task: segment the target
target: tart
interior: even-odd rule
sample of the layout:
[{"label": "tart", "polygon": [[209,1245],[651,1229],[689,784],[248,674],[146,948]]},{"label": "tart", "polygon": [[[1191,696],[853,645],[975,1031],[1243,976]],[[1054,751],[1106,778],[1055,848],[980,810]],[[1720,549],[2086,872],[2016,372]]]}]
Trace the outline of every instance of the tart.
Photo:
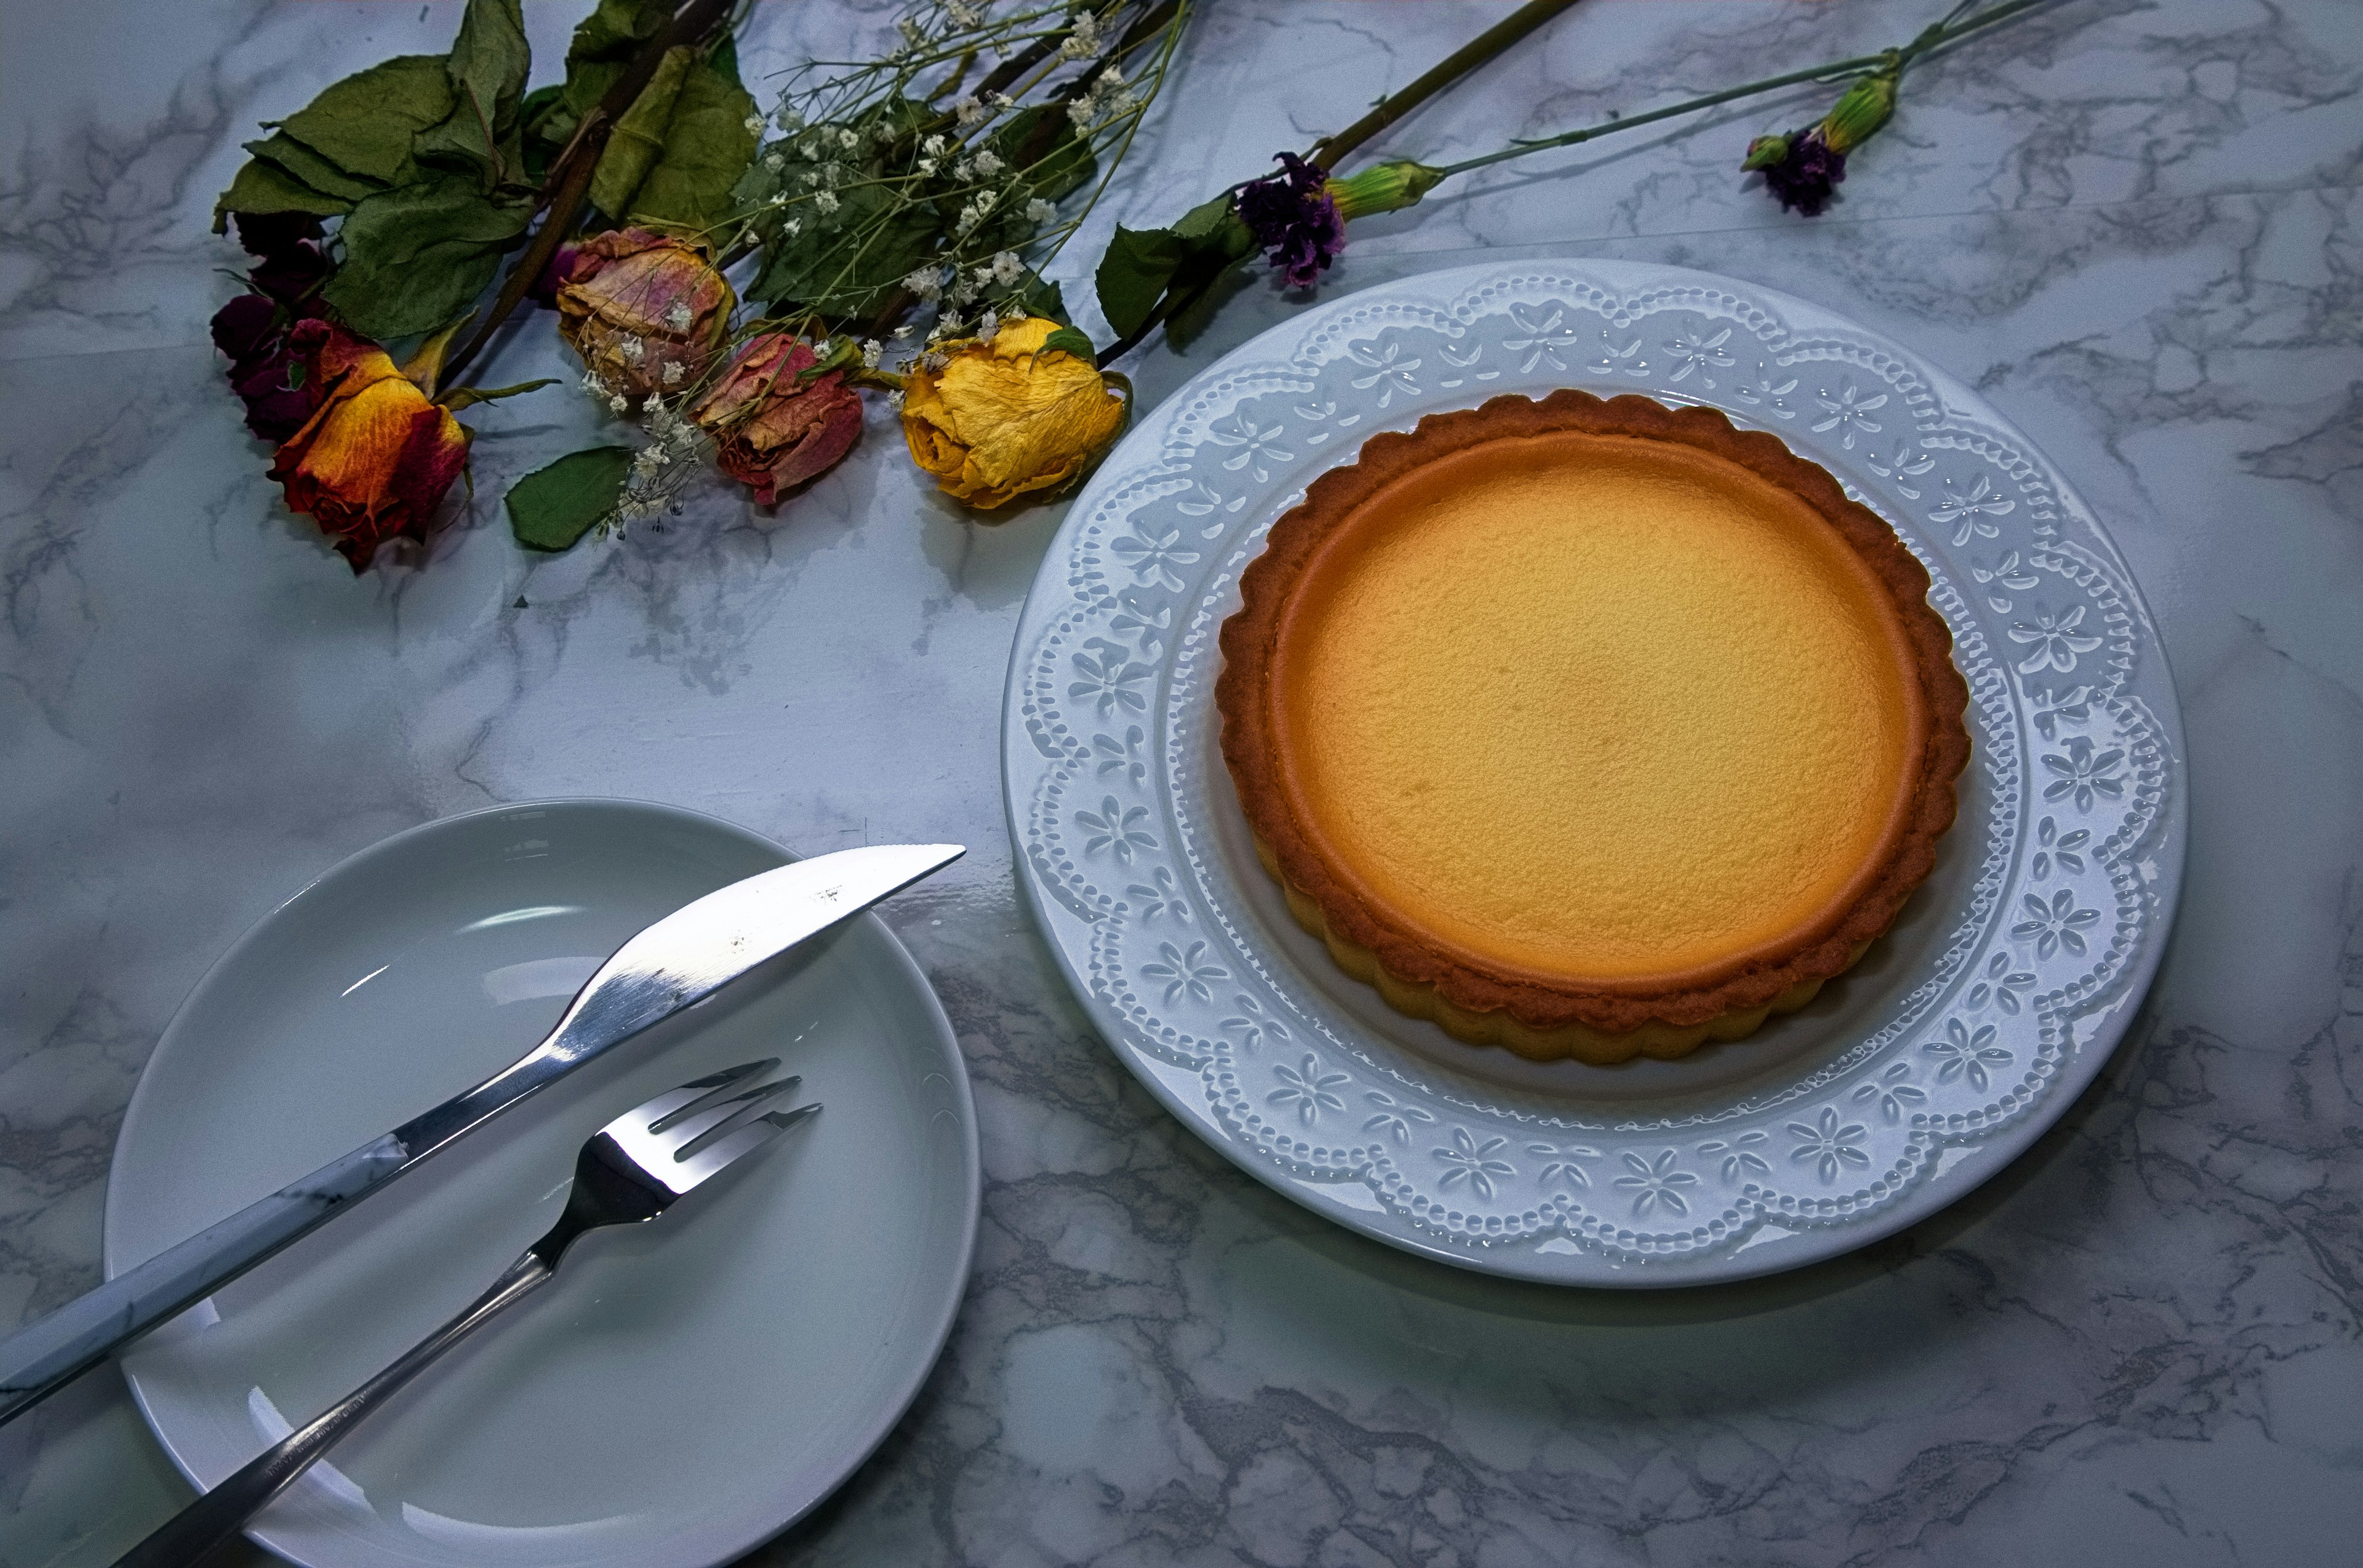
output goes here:
[{"label": "tart", "polygon": [[1411,435],[1382,434],[1312,484],[1242,576],[1243,606],[1222,627],[1222,748],[1266,869],[1282,884],[1292,911],[1348,972],[1460,1040],[1539,1059],[1673,1058],[1802,1006],[1886,930],[1931,869],[1969,751],[1948,630],[1926,602],[1929,576],[1885,523],[1771,435],[1737,430],[1718,412],[1565,391],[1425,418]]}]

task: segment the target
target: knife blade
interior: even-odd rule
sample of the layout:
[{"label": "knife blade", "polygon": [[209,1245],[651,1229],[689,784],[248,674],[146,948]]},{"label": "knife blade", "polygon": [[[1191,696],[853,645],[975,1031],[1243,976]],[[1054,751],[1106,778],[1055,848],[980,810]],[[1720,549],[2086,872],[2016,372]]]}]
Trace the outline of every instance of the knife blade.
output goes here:
[{"label": "knife blade", "polygon": [[885,845],[841,851],[778,867],[704,895],[634,935],[593,974],[545,1040],[506,1069],[0,1340],[0,1424],[5,1424],[129,1340],[165,1321],[491,1118],[614,1046],[705,997],[744,973],[934,873],[965,852],[957,845]]}]

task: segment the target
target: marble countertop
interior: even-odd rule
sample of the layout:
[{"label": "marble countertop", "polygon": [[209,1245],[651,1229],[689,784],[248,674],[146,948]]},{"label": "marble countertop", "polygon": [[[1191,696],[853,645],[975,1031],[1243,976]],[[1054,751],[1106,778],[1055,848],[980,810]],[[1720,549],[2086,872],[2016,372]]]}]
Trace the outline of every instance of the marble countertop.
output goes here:
[{"label": "marble countertop", "polygon": [[[1018,903],[997,783],[999,696],[1014,624],[1059,508],[975,527],[920,483],[882,408],[854,458],[773,518],[715,486],[660,530],[537,559],[512,544],[496,502],[507,482],[593,435],[588,400],[554,393],[476,411],[476,498],[416,564],[352,577],[268,484],[205,333],[237,255],[205,223],[253,126],[370,60],[447,45],[456,1],[91,3],[12,9],[0,71],[0,1324],[36,1315],[95,1282],[106,1161],[140,1065],[181,997],[238,934],[320,869],[397,828],[489,802],[591,793],[680,802],[815,851],[884,835],[974,845],[954,872],[889,907],[953,1018],[978,1091],[986,1184],[978,1266],[951,1347],[909,1416],[840,1495],[756,1557],[778,1562],[942,1564],[2205,1564],[2348,1562],[2363,1531],[2363,11],[2344,0],[2075,0],[1924,71],[1825,217],[1785,216],[1731,172],[1748,134],[1815,113],[1815,96],[1498,169],[1356,231],[1326,291],[1518,252],[1656,259],[1736,273],[1834,307],[1918,347],[2036,438],[2106,521],[2147,592],[2177,673],[2190,748],[2193,826],[2187,892],[2165,969],[2108,1071],[2026,1158],[1949,1211],[1844,1261],[1738,1286],[1614,1296],[1513,1285],[1402,1256],[1304,1214],[1216,1157],[1155,1106],[1087,1029]],[[1348,119],[1501,13],[1459,0],[1207,2],[1168,104],[1072,256],[1071,296],[1109,222],[1146,222]],[[1437,161],[1908,36],[1942,8],[1932,0],[1587,0],[1470,86],[1392,131],[1382,149]],[[0,1432],[0,1565],[105,1564],[187,1496],[109,1369]],[[759,6],[749,73],[877,36],[889,6]],[[1184,352],[1158,345],[1130,368],[1152,400],[1292,308],[1259,283]],[[491,381],[562,370],[549,333],[505,348]],[[578,6],[533,6],[539,55],[553,59]]]}]

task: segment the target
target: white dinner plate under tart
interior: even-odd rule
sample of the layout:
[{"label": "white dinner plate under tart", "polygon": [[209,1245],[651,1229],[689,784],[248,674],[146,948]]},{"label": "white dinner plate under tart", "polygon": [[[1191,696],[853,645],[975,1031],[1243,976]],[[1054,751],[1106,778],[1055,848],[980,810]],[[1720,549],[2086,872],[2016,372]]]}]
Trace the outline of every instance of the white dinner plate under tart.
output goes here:
[{"label": "white dinner plate under tart", "polygon": [[[209,1486],[386,1363],[474,1296],[558,1215],[582,1140],[652,1094],[719,1067],[777,1055],[823,1114],[649,1225],[599,1232],[577,1245],[553,1284],[440,1361],[257,1518],[255,1538],[309,1568],[703,1567],[738,1556],[803,1515],[851,1473],[906,1408],[941,1350],[967,1283],[981,1187],[969,1082],[947,1019],[922,973],[883,923],[867,915],[790,953],[568,1076],[135,1346],[124,1366],[150,1425],[190,1480]],[[104,1262],[111,1276],[499,1069],[538,1041],[591,972],[632,933],[697,896],[790,858],[767,839],[691,811],[624,801],[574,800],[492,808],[403,832],[338,864],[248,932],[194,990],[159,1042],[127,1113],[106,1196]]]},{"label": "white dinner plate under tart", "polygon": [[[1074,990],[1119,1057],[1173,1113],[1222,1153],[1303,1206],[1398,1247],[1482,1271],[1556,1283],[1638,1287],[1726,1281],[1820,1261],[1890,1233],[1959,1197],[2025,1149],[2073,1100],[2120,1040],[2161,955],[2180,885],[2188,811],[2179,712],[2159,639],[2118,550],[2047,459],[1970,390],[1905,347],[1803,301],[1721,275],[1639,262],[1496,262],[1406,279],[1311,307],[1230,354],[1165,401],[1112,454],[1071,507],[1032,588],[1015,641],[1004,718],[1004,785],[1023,887]],[[1508,393],[1540,397],[1561,386],[1720,409],[1740,428],[1771,432],[1885,519],[1926,567],[1968,689],[1972,757],[1934,873],[1865,959],[1800,1011],[1677,1061],[1533,1062],[1390,1010],[1297,926],[1261,867],[1218,747],[1218,631],[1274,521],[1371,436]]]}]

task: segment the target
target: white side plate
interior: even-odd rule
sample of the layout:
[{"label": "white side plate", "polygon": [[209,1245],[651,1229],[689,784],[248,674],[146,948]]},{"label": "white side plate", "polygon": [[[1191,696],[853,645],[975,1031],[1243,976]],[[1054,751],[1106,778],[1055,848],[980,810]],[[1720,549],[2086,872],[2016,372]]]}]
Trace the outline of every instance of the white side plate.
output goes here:
[{"label": "white side plate", "polygon": [[[260,1517],[256,1539],[310,1568],[607,1564],[621,1568],[699,1568],[737,1557],[813,1507],[866,1457],[912,1400],[944,1343],[967,1282],[980,1195],[975,1117],[961,1058],[937,1001],[908,953],[873,915],[797,950],[572,1074],[158,1331],[125,1359],[135,1396],[183,1473],[209,1485],[362,1380],[470,1299],[557,1215],[582,1138],[626,1107],[707,1070],[775,1055],[826,1107],[821,1117],[650,1224],[587,1238],[546,1291],[438,1363]],[[165,1031],[130,1103],[107,1190],[105,1262],[110,1275],[484,1076],[533,1045],[603,958],[636,930],[701,894],[788,858],[760,836],[685,810],[620,801],[561,801],[492,809],[421,826],[340,863],[250,931],[199,984]]]},{"label": "white side plate", "polygon": [[[1892,341],[1792,297],[1718,275],[1637,262],[1495,263],[1419,276],[1314,306],[1234,352],[1164,402],[1113,453],[1065,518],[1029,596],[1014,650],[1004,725],[1004,784],[1023,886],[1077,994],[1121,1058],[1193,1131],[1297,1203],[1391,1243],[1476,1269],[1559,1283],[1656,1286],[1732,1279],[1818,1261],[1889,1233],[1954,1200],[2025,1148],[2074,1098],[2117,1043],[2160,956],[2181,881],[2186,805],[2179,713],[2157,633],[2114,547],[2047,460],[1970,391]],[[1974,756],[1935,873],[1871,955],[1802,1012],[1677,1062],[1531,1064],[1394,1014],[1297,929],[1258,864],[1217,748],[1217,631],[1273,521],[1375,432],[1411,429],[1424,415],[1564,386],[1714,406],[1830,469],[1923,559],[1969,685]]]}]

